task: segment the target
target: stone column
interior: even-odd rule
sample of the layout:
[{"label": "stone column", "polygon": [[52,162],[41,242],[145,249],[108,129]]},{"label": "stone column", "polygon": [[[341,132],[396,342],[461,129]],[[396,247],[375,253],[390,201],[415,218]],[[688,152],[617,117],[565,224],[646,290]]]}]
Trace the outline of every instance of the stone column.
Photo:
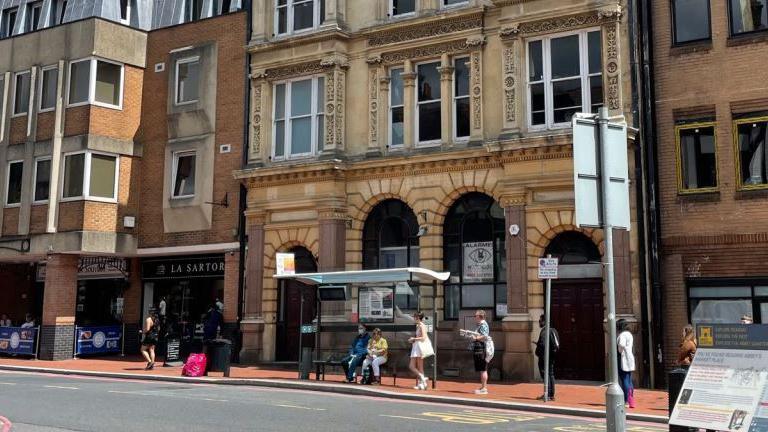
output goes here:
[{"label": "stone column", "polygon": [[437,69],[440,74],[441,90],[441,139],[443,147],[450,147],[453,143],[453,99],[452,95],[453,77],[455,68],[451,65],[450,60],[447,54],[443,54],[441,61],[441,66]]},{"label": "stone column", "polygon": [[602,9],[597,13],[601,21],[603,72],[604,98],[605,107],[608,108],[610,116],[623,116],[623,104],[621,67],[622,63],[620,41],[620,30],[621,8],[617,7]]},{"label": "stone column", "polygon": [[344,12],[346,8],[346,0],[325,0],[325,16],[321,27],[338,28],[344,28]]},{"label": "stone column", "polygon": [[225,253],[224,291],[222,301],[224,305],[223,316],[224,321],[227,327],[235,326],[238,318],[239,273],[240,257],[239,250],[233,250]]},{"label": "stone column", "polygon": [[384,127],[386,121],[381,124],[379,110],[385,110],[385,104],[382,103],[380,95],[380,79],[384,78],[384,70],[380,65],[382,60],[380,56],[372,56],[365,61],[369,64],[368,81],[369,114],[368,117],[369,124],[368,133],[368,147],[366,152],[366,156],[371,157],[377,157],[382,155],[381,147],[382,141],[380,127]]},{"label": "stone column", "polygon": [[123,293],[124,302],[123,315],[123,322],[125,326],[124,336],[126,353],[134,354],[138,352],[139,344],[139,336],[138,332],[141,328],[142,303],[141,305],[143,286],[141,276],[141,260],[138,258],[128,259],[128,264],[129,274],[126,288]]},{"label": "stone column", "polygon": [[381,77],[379,80],[379,94],[378,117],[378,132],[379,146],[383,146],[388,149],[389,147],[391,130],[389,121],[390,111],[390,86],[391,78],[386,76],[386,70],[382,68]]},{"label": "stone column", "polygon": [[617,315],[633,315],[632,298],[631,269],[631,259],[630,236],[629,231],[621,229],[613,229],[614,253],[614,270],[616,301],[616,311]]},{"label": "stone column", "polygon": [[403,81],[404,101],[404,146],[407,151],[414,148],[416,139],[415,134],[415,119],[416,99],[416,83],[417,75],[413,70],[413,66],[410,60],[404,61],[404,71],[401,75]]},{"label": "stone column", "polygon": [[480,144],[484,139],[483,123],[482,76],[482,48],[485,43],[485,36],[469,37],[466,42],[471,49],[470,60],[470,142]]},{"label": "stone column", "polygon": [[325,141],[323,149],[321,153],[321,158],[337,158],[344,152],[345,140],[345,111],[346,107],[345,100],[346,69],[348,68],[348,59],[339,53],[321,60],[321,65],[326,69],[325,82],[326,89],[325,100]]},{"label": "stone column", "polygon": [[60,360],[71,359],[73,355],[73,345],[75,333],[75,318],[78,268],[79,256],[58,254],[49,256],[47,260],[43,304],[43,313],[40,338],[40,358],[46,360]]},{"label": "stone column", "polygon": [[264,225],[266,221],[266,213],[248,210],[246,214],[248,241],[248,248],[246,256],[246,286],[244,294],[244,300],[243,317],[241,321],[242,343],[240,358],[242,363],[251,363],[262,360],[263,354],[263,348],[262,344],[264,335],[265,323],[262,311],[262,306],[264,263],[264,250],[265,240]]},{"label": "stone column", "polygon": [[520,135],[520,121],[522,120],[518,106],[518,101],[523,100],[519,96],[519,88],[518,83],[521,78],[518,70],[524,70],[523,64],[518,64],[521,58],[520,49],[521,43],[519,39],[519,30],[516,26],[501,28],[500,36],[503,43],[502,54],[502,85],[503,89],[502,104],[502,133],[500,138],[508,138]]},{"label": "stone column", "polygon": [[532,319],[529,314],[528,307],[527,243],[526,234],[526,200],[524,190],[517,194],[503,198],[501,204],[504,208],[506,233],[505,241],[507,265],[507,299],[508,315],[504,317],[502,326],[505,334],[505,347],[503,364],[505,375],[518,379],[527,380],[532,379],[533,362],[531,338],[532,324]]},{"label": "stone column", "polygon": [[270,105],[264,100],[265,92],[265,88],[268,84],[266,80],[266,75],[264,71],[259,71],[251,75],[251,122],[248,157],[248,164],[263,164],[263,143],[270,141],[265,138],[265,129],[264,124],[265,120],[264,111]]},{"label": "stone column", "polygon": [[346,260],[346,230],[347,212],[345,208],[337,207],[325,208],[319,210],[319,267],[319,271],[323,272],[330,271],[344,271]]}]

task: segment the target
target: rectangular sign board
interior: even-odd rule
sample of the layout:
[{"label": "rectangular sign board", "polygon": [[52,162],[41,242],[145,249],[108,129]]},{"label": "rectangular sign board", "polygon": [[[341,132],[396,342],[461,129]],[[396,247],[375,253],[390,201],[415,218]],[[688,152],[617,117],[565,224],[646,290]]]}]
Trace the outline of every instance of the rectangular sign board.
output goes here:
[{"label": "rectangular sign board", "polygon": [[558,258],[539,258],[538,275],[538,279],[558,279]]},{"label": "rectangular sign board", "polygon": [[360,287],[358,292],[359,314],[359,321],[362,323],[388,323],[394,321],[394,287]]},{"label": "rectangular sign board", "polygon": [[295,255],[292,253],[276,253],[276,275],[280,276],[283,275],[295,275]]},{"label": "rectangular sign board", "polygon": [[720,324],[699,324],[697,328],[699,347],[687,375],[669,422],[675,425],[722,431],[741,432],[757,432],[768,431],[768,325]]}]

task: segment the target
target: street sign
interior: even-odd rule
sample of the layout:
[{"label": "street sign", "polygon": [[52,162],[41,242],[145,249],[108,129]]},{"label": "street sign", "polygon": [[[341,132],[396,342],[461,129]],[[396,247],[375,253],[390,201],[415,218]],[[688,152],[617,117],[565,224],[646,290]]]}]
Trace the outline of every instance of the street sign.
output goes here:
[{"label": "street sign", "polygon": [[538,273],[538,279],[558,279],[558,258],[539,258]]},{"label": "street sign", "polygon": [[304,334],[308,334],[315,333],[316,331],[316,326],[314,325],[302,325],[301,328],[301,333]]},{"label": "street sign", "polygon": [[[605,224],[615,227],[629,230],[630,224],[629,190],[627,148],[627,129],[625,124],[605,122],[600,122],[592,114],[579,114],[573,117],[573,151],[576,224],[580,227],[601,227]],[[601,177],[601,158],[606,158],[607,174],[609,179],[607,190],[602,192]],[[606,200],[607,215],[602,214],[602,199]]]}]

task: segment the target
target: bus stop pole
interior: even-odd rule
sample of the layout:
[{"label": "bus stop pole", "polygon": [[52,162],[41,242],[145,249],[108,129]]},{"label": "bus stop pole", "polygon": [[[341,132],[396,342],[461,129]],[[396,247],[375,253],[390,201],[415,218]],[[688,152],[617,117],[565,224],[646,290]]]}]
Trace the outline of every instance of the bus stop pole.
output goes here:
[{"label": "bus stop pole", "polygon": [[438,332],[437,325],[436,297],[437,285],[437,281],[433,279],[432,286],[433,290],[432,294],[433,304],[433,323],[432,321],[433,329],[433,349],[434,353],[433,364],[433,370],[432,389],[436,389],[437,375],[437,336]]},{"label": "bus stop pole", "polygon": [[[551,364],[550,363],[550,355],[551,357],[550,348],[550,321],[551,299],[551,278],[547,278],[545,284],[545,323],[544,332],[545,336],[544,347],[544,388],[543,401],[545,402],[549,401],[549,388],[551,384],[549,381]],[[547,258],[551,258],[551,254],[547,254]]]},{"label": "bus stop pole", "polygon": [[303,346],[302,348],[303,336],[303,314],[304,302],[303,289],[299,288],[300,296],[300,312],[299,316],[298,349],[298,379],[302,379],[302,354]]}]

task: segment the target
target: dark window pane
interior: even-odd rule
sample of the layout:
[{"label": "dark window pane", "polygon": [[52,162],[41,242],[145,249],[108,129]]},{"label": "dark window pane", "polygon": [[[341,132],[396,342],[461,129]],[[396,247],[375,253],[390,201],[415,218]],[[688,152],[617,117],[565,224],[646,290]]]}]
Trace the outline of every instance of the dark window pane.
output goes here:
[{"label": "dark window pane", "polygon": [[18,114],[27,113],[30,93],[30,74],[27,73],[16,75],[16,84],[14,104],[14,114]]},{"label": "dark window pane", "polygon": [[590,77],[590,90],[591,108],[591,112],[596,113],[599,107],[603,106],[603,94],[602,75]]},{"label": "dark window pane", "polygon": [[456,99],[455,115],[456,115],[455,123],[456,121],[456,137],[466,137],[470,135],[470,99],[468,98]]},{"label": "dark window pane", "polygon": [[121,87],[121,82],[122,66],[110,63],[98,61],[97,66],[95,89],[95,101],[111,105],[120,105]]},{"label": "dark window pane", "polygon": [[311,133],[312,121],[310,117],[303,117],[291,121],[291,147],[290,152],[292,155],[309,153],[312,151],[312,135]]},{"label": "dark window pane", "polygon": [[529,44],[529,81],[533,82],[543,80],[543,64],[542,41],[534,41]]},{"label": "dark window pane", "polygon": [[69,94],[68,103],[71,104],[80,103],[88,101],[89,95],[89,90],[90,70],[91,62],[88,60],[71,63],[69,81]]},{"label": "dark window pane", "polygon": [[748,32],[768,29],[768,0],[730,0],[730,7],[731,29],[732,34]]},{"label": "dark window pane", "polygon": [[21,200],[23,169],[23,162],[16,162],[9,164],[7,199],[7,204],[19,204]]},{"label": "dark window pane", "polygon": [[454,74],[455,96],[462,96],[469,95],[469,69],[467,63],[470,60],[467,58],[461,58],[454,61],[455,70]]},{"label": "dark window pane", "polygon": [[83,184],[85,160],[85,154],[76,154],[74,155],[66,156],[65,159],[63,193],[64,198],[78,197],[83,195]]},{"label": "dark window pane", "polygon": [[278,9],[277,28],[277,34],[283,34],[287,32],[287,7],[283,7]]},{"label": "dark window pane", "polygon": [[312,108],[312,85],[313,81],[310,79],[308,80],[296,81],[291,84],[291,117],[307,115],[311,114]]},{"label": "dark window pane", "polygon": [[313,27],[314,23],[314,1],[308,1],[300,4],[295,4],[293,12],[294,16],[293,29],[295,31]]},{"label": "dark window pane", "polygon": [[403,105],[403,90],[402,69],[393,69],[390,74],[391,74],[390,90],[391,92],[391,105],[394,106]]},{"label": "dark window pane", "polygon": [[427,101],[440,99],[441,95],[440,88],[440,75],[437,69],[441,63],[436,62],[418,66],[418,101]]},{"label": "dark window pane", "polygon": [[682,189],[698,189],[716,187],[716,169],[714,131],[714,127],[702,127],[700,128],[686,129],[680,131],[680,146]]},{"label": "dark window pane", "polygon": [[391,137],[391,145],[402,145],[404,142],[404,116],[403,107],[396,107],[398,108],[393,108],[391,114],[392,118]]},{"label": "dark window pane", "polygon": [[195,192],[195,176],[196,154],[186,154],[184,155],[179,155],[177,160],[176,175],[174,186],[174,196],[192,196]]},{"label": "dark window pane", "polygon": [[673,0],[674,14],[674,27],[675,43],[681,43],[710,38],[709,0]]},{"label": "dark window pane", "polygon": [[275,157],[280,157],[284,156],[285,142],[285,120],[275,121]]},{"label": "dark window pane", "polygon": [[285,90],[286,84],[280,84],[276,86],[275,92],[276,90],[275,103],[275,119],[279,120],[285,118]]},{"label": "dark window pane", "polygon": [[117,161],[117,157],[97,154],[91,154],[89,193],[90,196],[113,199],[115,195]]},{"label": "dark window pane", "polygon": [[443,4],[446,6],[455,5],[466,3],[467,3],[468,0],[443,0]]},{"label": "dark window pane", "polygon": [[440,101],[437,102],[421,104],[419,106],[419,142],[438,140],[441,138],[441,118]]},{"label": "dark window pane", "polygon": [[552,84],[553,92],[554,123],[560,123],[569,122],[574,113],[581,111],[582,107],[581,79],[570,80],[555,82]]},{"label": "dark window pane", "polygon": [[49,197],[50,176],[51,160],[42,160],[37,162],[36,171],[34,199],[36,201],[40,201],[47,200]]},{"label": "dark window pane", "polygon": [[58,73],[58,69],[50,69],[43,71],[40,109],[47,109],[54,108],[56,103],[56,92]]},{"label": "dark window pane", "polygon": [[598,31],[588,33],[588,51],[589,73],[601,73],[601,33]]},{"label": "dark window pane", "polygon": [[534,125],[538,125],[545,124],[546,121],[545,116],[545,105],[544,84],[535,84],[530,86],[531,99],[532,115],[531,123]]},{"label": "dark window pane", "polygon": [[768,155],[765,148],[768,143],[768,122],[752,122],[745,124],[738,125],[738,135],[741,177],[742,184],[746,186],[768,184]]},{"label": "dark window pane", "polygon": [[392,11],[392,15],[398,15],[402,14],[411,13],[415,11],[415,0],[392,0],[393,9]]},{"label": "dark window pane", "polygon": [[551,74],[554,79],[576,76],[580,74],[580,65],[579,36],[577,35],[570,36],[552,39],[550,44],[551,54]]},{"label": "dark window pane", "polygon": [[455,285],[445,286],[444,311],[446,319],[457,319],[459,311],[459,286]]}]

